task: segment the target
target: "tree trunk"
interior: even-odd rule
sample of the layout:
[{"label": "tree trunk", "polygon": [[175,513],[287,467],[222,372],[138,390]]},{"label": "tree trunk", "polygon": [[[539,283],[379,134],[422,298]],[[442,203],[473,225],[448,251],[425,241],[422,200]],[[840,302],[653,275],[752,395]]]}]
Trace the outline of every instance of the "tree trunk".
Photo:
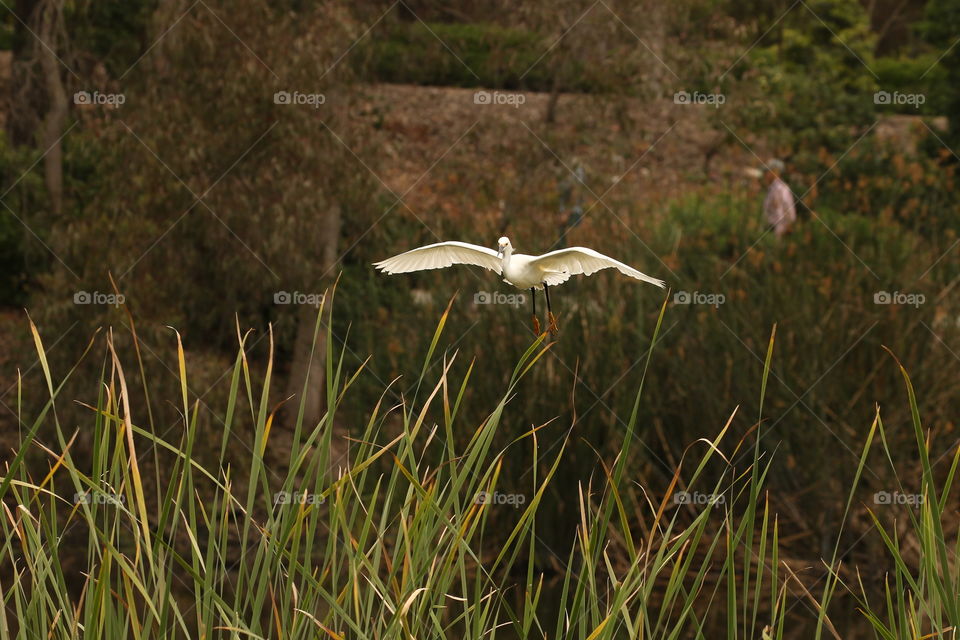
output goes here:
[{"label": "tree trunk", "polygon": [[[308,305],[301,305],[297,313],[297,328],[290,374],[288,395],[296,397],[288,412],[290,426],[295,423],[301,400],[304,407],[303,427],[311,430],[320,420],[323,409],[325,389],[326,329],[321,325],[314,346],[314,334],[317,318],[317,309]],[[325,273],[334,267],[338,258],[338,248],[341,223],[341,213],[339,205],[334,204],[327,210],[326,231],[323,238],[318,273]],[[323,306],[324,323],[329,323],[331,318],[331,307],[328,299]],[[304,388],[304,381],[308,379],[308,386]]]},{"label": "tree trunk", "polygon": [[59,24],[62,16],[62,0],[46,0],[38,7],[39,15],[39,39],[46,45],[39,48],[41,65],[49,104],[43,127],[42,144],[44,155],[45,179],[51,203],[51,211],[55,218],[63,211],[63,164],[61,138],[68,111],[67,96],[61,76],[60,62],[57,58]]}]

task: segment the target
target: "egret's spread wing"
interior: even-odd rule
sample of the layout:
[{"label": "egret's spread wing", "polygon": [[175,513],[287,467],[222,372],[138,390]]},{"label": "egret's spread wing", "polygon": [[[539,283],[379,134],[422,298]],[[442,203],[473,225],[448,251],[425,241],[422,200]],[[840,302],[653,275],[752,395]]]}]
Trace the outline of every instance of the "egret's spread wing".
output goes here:
[{"label": "egret's spread wing", "polygon": [[373,264],[379,269],[388,274],[395,274],[449,267],[456,264],[463,264],[479,266],[496,272],[500,275],[502,268],[502,262],[496,251],[485,247],[462,242],[448,241],[425,246],[397,255]]},{"label": "egret's spread wing", "polygon": [[545,279],[548,285],[560,284],[573,275],[590,275],[598,271],[608,268],[614,268],[624,275],[664,288],[665,282],[647,275],[621,262],[588,248],[580,247],[574,247],[550,252],[542,255],[534,259],[532,264],[549,273]]}]

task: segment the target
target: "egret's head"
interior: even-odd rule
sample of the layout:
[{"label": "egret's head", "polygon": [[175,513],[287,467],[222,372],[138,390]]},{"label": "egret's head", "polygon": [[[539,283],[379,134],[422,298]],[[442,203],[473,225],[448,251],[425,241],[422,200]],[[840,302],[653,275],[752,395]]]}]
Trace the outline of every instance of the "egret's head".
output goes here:
[{"label": "egret's head", "polygon": [[499,238],[498,243],[498,255],[502,256],[508,249],[512,250],[512,246],[509,239],[505,236]]}]

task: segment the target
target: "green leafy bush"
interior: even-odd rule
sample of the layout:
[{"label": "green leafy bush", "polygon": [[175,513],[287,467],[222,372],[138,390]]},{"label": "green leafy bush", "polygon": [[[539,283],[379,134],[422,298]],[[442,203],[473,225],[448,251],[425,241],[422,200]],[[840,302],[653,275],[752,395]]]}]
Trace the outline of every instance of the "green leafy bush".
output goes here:
[{"label": "green leafy bush", "polygon": [[928,54],[916,57],[878,58],[872,66],[879,78],[877,84],[879,89],[887,92],[923,96],[923,103],[916,106],[910,103],[892,104],[888,106],[878,106],[878,111],[887,112],[896,112],[911,115],[943,115],[947,109],[949,89],[946,69],[938,63],[938,55]]},{"label": "green leafy bush", "polygon": [[[354,56],[355,63],[365,67],[367,77],[374,81],[441,86],[480,87],[550,91],[553,87],[553,79],[548,65],[542,61],[550,54],[550,43],[539,34],[529,30],[484,24],[446,23],[394,22],[381,26],[375,37],[367,39]],[[572,69],[566,69],[560,90],[590,92],[607,88],[597,72],[574,60]]]},{"label": "green leafy bush", "polygon": [[[843,213],[855,213],[877,222],[879,231],[888,227],[878,219],[892,219],[906,228],[923,234],[934,252],[938,246],[952,242],[959,222],[957,205],[960,201],[956,183],[957,171],[954,165],[941,163],[948,154],[935,139],[930,140],[940,151],[939,158],[906,152],[903,148],[888,141],[871,137],[862,141],[845,155],[819,183],[813,206]],[[917,122],[912,131],[905,131],[904,135],[916,135],[922,146],[925,132],[927,140],[933,137],[921,122]],[[831,164],[840,158],[828,157]]]},{"label": "green leafy bush", "polygon": [[930,0],[926,7],[925,21],[921,27],[926,40],[933,45],[941,57],[937,65],[942,69],[946,79],[943,85],[945,109],[951,125],[950,130],[944,137],[948,145],[954,149],[960,148],[960,53],[956,46],[956,36],[960,29],[960,4],[953,0]]},{"label": "green leafy bush", "polygon": [[780,153],[792,156],[795,164],[814,165],[821,149],[833,152],[846,150],[851,144],[851,133],[874,122],[876,81],[871,72],[873,37],[866,12],[858,3],[841,0],[815,0],[788,12],[776,29],[770,29],[749,53],[749,62],[740,73],[743,81],[737,89],[744,94],[736,117],[756,135],[760,135]]},{"label": "green leafy bush", "polygon": [[40,213],[46,205],[46,194],[41,171],[35,168],[36,152],[28,147],[16,147],[8,143],[6,135],[0,134],[0,189],[3,193],[4,206],[0,206],[0,306],[18,306],[24,303],[27,294],[26,285],[28,278],[33,278],[45,270],[51,256],[42,243],[48,241],[49,224]]}]

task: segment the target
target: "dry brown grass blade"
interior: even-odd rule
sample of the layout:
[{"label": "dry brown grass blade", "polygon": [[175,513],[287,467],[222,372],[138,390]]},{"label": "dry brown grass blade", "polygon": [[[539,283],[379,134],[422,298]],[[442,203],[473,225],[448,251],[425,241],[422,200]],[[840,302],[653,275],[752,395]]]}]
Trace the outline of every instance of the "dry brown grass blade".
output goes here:
[{"label": "dry brown grass blade", "polygon": [[[783,561],[781,563],[786,569],[790,575],[800,587],[804,595],[805,595],[818,611],[821,611],[821,605],[797,576],[787,562]],[[828,615],[824,614],[823,619],[828,629],[836,640],[843,640],[830,620]]]}]

